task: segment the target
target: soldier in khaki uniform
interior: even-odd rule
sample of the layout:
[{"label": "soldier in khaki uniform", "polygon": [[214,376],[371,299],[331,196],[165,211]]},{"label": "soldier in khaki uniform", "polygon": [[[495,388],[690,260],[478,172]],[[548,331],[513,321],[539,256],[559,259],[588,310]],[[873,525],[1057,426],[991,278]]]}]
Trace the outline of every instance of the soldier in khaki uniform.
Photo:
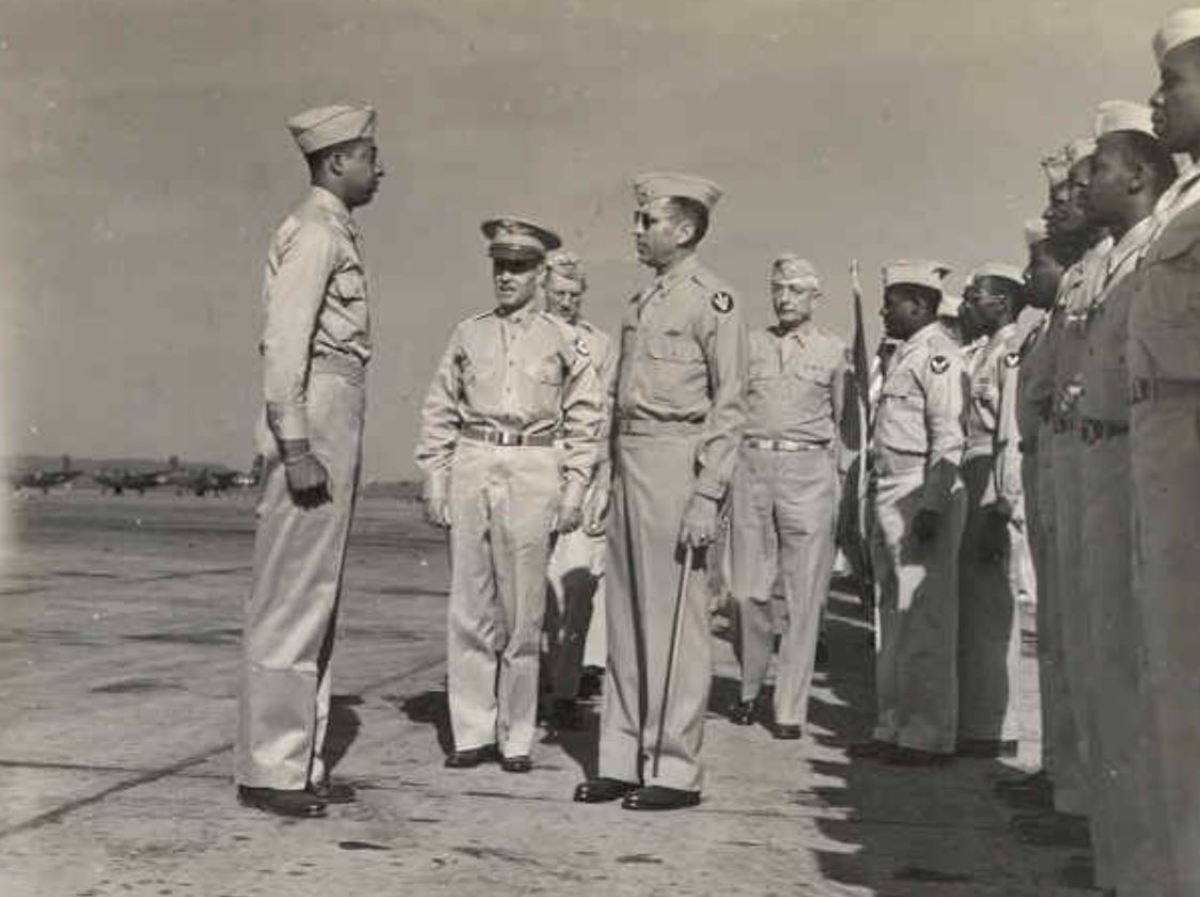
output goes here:
[{"label": "soldier in khaki uniform", "polygon": [[790,253],[775,260],[771,276],[771,295],[778,324],[750,334],[746,425],[731,489],[732,591],[738,607],[738,647],[742,670],[741,696],[730,712],[735,724],[750,725],[772,652],[771,586],[779,572],[788,611],[788,623],[781,640],[773,697],[775,737],[783,739],[800,738],[805,723],[822,609],[826,599],[835,551],[834,539],[840,478],[851,457],[843,443],[842,427],[850,373],[847,345],[812,322],[813,303],[822,296],[816,270],[806,261]]},{"label": "soldier in khaki uniform", "polygon": [[312,192],[275,232],[268,255],[264,296],[266,315],[261,346],[264,368],[265,415],[256,434],[257,450],[264,458],[264,485],[257,511],[253,586],[245,614],[235,770],[241,802],[280,815],[304,818],[323,815],[326,803],[353,800],[350,786],[329,781],[322,759],[331,690],[330,665],[344,558],[359,475],[364,405],[365,368],[371,352],[365,273],[358,229],[350,210],[371,200],[383,175],[374,144],[375,111],[369,108],[331,106],[307,111],[289,121],[290,130],[308,160]]},{"label": "soldier in khaki uniform", "polygon": [[967,495],[967,513],[959,556],[959,623],[958,668],[959,705],[957,753],[969,756],[1015,756],[1019,731],[1019,687],[1017,678],[1021,644],[1019,609],[1009,564],[1012,547],[1010,525],[1024,523],[1014,391],[1001,394],[1007,371],[1016,367],[1020,359],[1016,319],[1024,303],[1023,272],[1014,266],[992,262],[973,272],[965,292],[965,303],[983,342],[969,360],[966,441],[962,473]]},{"label": "soldier in khaki uniform", "polygon": [[505,772],[529,771],[538,700],[540,646],[551,535],[571,532],[582,523],[584,497],[598,459],[606,405],[597,372],[575,328],[533,306],[546,251],[560,245],[556,235],[530,222],[502,217],[483,223],[492,263],[497,308],[461,322],[453,332],[424,403],[416,459],[425,476],[425,500],[430,521],[449,528],[452,571],[448,616],[448,689],[455,748],[445,762],[451,769],[472,767],[499,754]]},{"label": "soldier in khaki uniform", "polygon": [[[656,174],[638,177],[633,184],[638,205],[634,230],[639,260],[656,270],[655,281],[629,301],[622,328],[616,407],[612,506],[608,531],[607,594],[609,658],[599,750],[599,774],[576,788],[575,800],[592,803],[622,798],[625,809],[662,810],[696,805],[700,799],[702,773],[699,758],[711,673],[704,556],[716,533],[719,506],[725,496],[743,426],[747,336],[738,304],[728,286],[700,264],[694,251],[707,229],[709,212],[722,193],[713,183],[686,175]],[[675,614],[686,545],[694,550],[690,589]]]},{"label": "soldier in khaki uniform", "polygon": [[1200,102],[1200,8],[1188,8],[1169,15],[1153,39],[1162,81],[1151,101],[1155,129],[1170,152],[1190,155],[1191,161],[1156,205],[1153,235],[1140,264],[1137,291],[1129,311],[1127,360],[1131,391],[1131,443],[1135,532],[1134,583],[1144,625],[1150,700],[1156,723],[1151,749],[1163,783],[1153,788],[1163,799],[1157,830],[1168,836],[1168,877],[1159,882],[1159,893],[1173,897],[1200,893],[1200,715],[1200,653],[1196,649],[1196,633],[1200,631],[1200,604],[1197,600],[1200,566],[1197,538],[1200,526],[1200,288]]},{"label": "soldier in khaki uniform", "polygon": [[896,261],[884,266],[884,322],[887,335],[904,340],[888,368],[876,413],[872,444],[874,501],[876,520],[873,549],[880,591],[876,676],[877,718],[872,740],[852,747],[851,756],[879,756],[898,765],[928,765],[948,758],[955,749],[958,710],[957,675],[958,595],[957,558],[965,514],[965,497],[959,472],[964,443],[963,423],[965,372],[961,353],[935,319],[947,266],[925,261]]},{"label": "soldier in khaki uniform", "polygon": [[[583,669],[588,664],[604,667],[604,642],[604,529],[609,501],[610,469],[607,428],[600,446],[600,460],[585,496],[582,526],[557,538],[549,563],[547,628],[549,635],[549,675],[554,702],[551,721],[559,728],[573,729],[580,726],[577,702]],[[558,250],[548,254],[542,288],[548,313],[576,328],[597,373],[605,398],[604,420],[610,419],[611,392],[615,384],[616,350],[609,336],[580,317],[582,298],[587,285],[581,262],[576,254]]]},{"label": "soldier in khaki uniform", "polygon": [[1133,545],[1129,437],[1128,375],[1125,360],[1129,308],[1139,286],[1135,269],[1155,225],[1152,213],[1156,200],[1177,174],[1170,154],[1154,136],[1149,107],[1112,100],[1098,107],[1097,146],[1087,198],[1090,217],[1108,229],[1116,242],[1107,259],[1103,286],[1089,310],[1081,369],[1079,402],[1083,495],[1082,541],[1090,558],[1081,568],[1082,587],[1092,606],[1090,636],[1096,661],[1093,671],[1096,681],[1096,767],[1100,774],[1093,784],[1095,828],[1102,842],[1092,849],[1108,853],[1112,877],[1107,883],[1123,894],[1143,893],[1155,871],[1154,820],[1145,808],[1151,790],[1146,735],[1153,725],[1145,699],[1142,666],[1143,625],[1133,594],[1132,567]]}]

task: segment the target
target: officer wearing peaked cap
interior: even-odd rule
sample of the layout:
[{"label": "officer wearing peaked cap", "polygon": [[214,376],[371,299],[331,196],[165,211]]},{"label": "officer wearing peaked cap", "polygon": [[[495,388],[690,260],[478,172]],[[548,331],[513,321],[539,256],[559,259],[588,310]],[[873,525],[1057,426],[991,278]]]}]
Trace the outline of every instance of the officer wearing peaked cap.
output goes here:
[{"label": "officer wearing peaked cap", "polygon": [[353,800],[350,787],[329,782],[322,758],[331,691],[330,668],[335,618],[341,591],[343,561],[358,480],[364,407],[365,368],[371,353],[365,272],[353,209],[370,201],[383,174],[374,143],[375,111],[368,107],[330,106],[301,113],[288,124],[309,165],[313,189],[280,226],[269,245],[264,292],[265,318],[262,341],[265,410],[255,440],[265,462],[263,490],[257,512],[253,584],[245,615],[235,771],[241,802],[277,814],[302,818],[323,815],[326,802]]},{"label": "officer wearing peaked cap", "polygon": [[[598,775],[576,788],[575,800],[598,803],[624,797],[623,807],[635,810],[670,809],[698,804],[703,780],[699,754],[711,674],[705,582],[700,572],[684,577],[683,562],[689,557],[701,572],[706,548],[713,540],[743,427],[746,336],[739,303],[730,288],[697,262],[694,250],[706,233],[710,212],[722,193],[714,183],[688,175],[654,174],[636,178],[634,236],[639,260],[656,271],[655,281],[629,301],[622,327],[616,403],[612,508],[608,530],[607,593],[609,660],[600,739]],[[690,588],[678,604],[677,595],[684,580]]]},{"label": "officer wearing peaked cap", "polygon": [[741,698],[731,711],[731,720],[744,726],[752,723],[772,652],[771,587],[778,573],[787,605],[787,624],[781,640],[774,692],[774,735],[781,739],[801,738],[807,711],[819,630],[835,554],[834,541],[839,485],[852,458],[842,439],[850,372],[847,345],[812,322],[813,306],[821,297],[820,282],[813,266],[793,253],[779,256],[772,266],[770,288],[776,325],[750,333],[746,425],[731,488],[732,591],[737,604],[737,647],[742,669]]},{"label": "officer wearing peaked cap", "polygon": [[877,409],[872,443],[874,503],[877,523],[872,549],[881,586],[876,669],[877,718],[872,740],[852,747],[853,756],[878,756],[898,764],[929,765],[951,756],[955,746],[958,713],[957,674],[958,596],[957,557],[965,513],[965,500],[959,471],[964,444],[962,424],[965,373],[961,353],[935,320],[948,267],[931,261],[896,261],[884,266],[884,323],[887,334],[903,341],[887,371]]},{"label": "officer wearing peaked cap", "polygon": [[452,569],[447,628],[449,706],[455,746],[445,765],[462,769],[499,756],[503,770],[518,773],[531,769],[539,684],[539,652],[545,601],[545,577],[554,533],[569,533],[581,524],[586,489],[593,476],[604,426],[604,398],[597,374],[572,327],[533,306],[546,252],[561,245],[557,235],[529,221],[505,216],[482,224],[492,262],[496,309],[465,320],[455,328],[425,399],[416,459],[424,475],[426,511],[432,523],[449,527]]}]

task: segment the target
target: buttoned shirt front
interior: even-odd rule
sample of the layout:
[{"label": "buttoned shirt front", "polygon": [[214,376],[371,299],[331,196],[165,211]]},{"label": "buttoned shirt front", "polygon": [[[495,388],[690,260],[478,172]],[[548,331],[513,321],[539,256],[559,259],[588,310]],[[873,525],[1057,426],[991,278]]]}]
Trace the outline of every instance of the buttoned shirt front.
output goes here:
[{"label": "buttoned shirt front", "polygon": [[528,305],[506,313],[494,310],[463,321],[454,330],[423,405],[421,435],[415,457],[427,480],[427,491],[443,494],[453,454],[463,429],[511,431],[526,436],[561,436],[564,473],[585,483],[592,477],[605,427],[605,402],[599,376],[575,327]]},{"label": "buttoned shirt front", "polygon": [[772,328],[754,331],[749,334],[749,370],[745,435],[749,437],[788,440],[805,443],[830,444],[839,438],[850,367],[846,343],[809,321],[789,331]]},{"label": "buttoned shirt front", "polygon": [[1079,394],[1079,372],[1082,360],[1088,315],[1094,299],[1102,289],[1107,271],[1106,260],[1113,247],[1112,238],[1106,236],[1085,252],[1081,259],[1065,272],[1060,286],[1057,304],[1062,317],[1053,361],[1054,406],[1053,411],[1058,427],[1070,424],[1076,417],[1076,406]]},{"label": "buttoned shirt front", "polygon": [[1016,322],[1010,322],[986,338],[966,362],[969,385],[966,434],[967,438],[965,457],[994,454],[1001,413],[1001,387],[1007,360],[1018,351]]},{"label": "buttoned shirt front", "polygon": [[337,356],[364,365],[371,356],[366,277],[360,247],[360,233],[347,208],[335,194],[314,186],[306,199],[277,229],[269,248],[263,294],[265,320],[260,348],[264,363],[264,391],[268,423],[277,439],[307,439],[306,395],[312,357]]},{"label": "buttoned shirt front", "polygon": [[747,366],[747,337],[738,302],[729,287],[691,256],[685,257],[629,301],[623,321],[616,398],[617,421],[696,424],[701,434],[697,457],[696,492],[714,499],[722,497],[728,484],[745,420],[744,390]]},{"label": "buttoned shirt front", "polygon": [[922,508],[940,511],[945,508],[957,478],[965,443],[963,423],[966,374],[960,350],[935,321],[914,334],[899,347],[890,365],[882,387],[873,433],[873,452],[886,470],[889,455],[924,459],[925,483],[920,504]]}]

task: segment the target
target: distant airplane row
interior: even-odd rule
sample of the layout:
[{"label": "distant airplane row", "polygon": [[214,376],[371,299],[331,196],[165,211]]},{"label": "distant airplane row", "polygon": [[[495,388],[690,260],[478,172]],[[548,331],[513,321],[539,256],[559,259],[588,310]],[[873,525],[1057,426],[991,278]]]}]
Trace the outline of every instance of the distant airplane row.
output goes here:
[{"label": "distant airplane row", "polygon": [[46,494],[53,488],[70,484],[78,478],[86,475],[100,486],[102,493],[111,492],[119,496],[127,491],[135,491],[139,494],[161,486],[174,486],[178,495],[190,492],[198,496],[209,494],[220,494],[232,488],[248,488],[258,485],[261,475],[261,457],[257,457],[250,471],[242,472],[221,468],[198,467],[189,469],[182,466],[177,457],[170,458],[166,469],[150,471],[138,471],[122,468],[103,469],[91,472],[72,467],[70,456],[63,455],[61,469],[48,471],[39,469],[9,475],[14,491],[39,490]]}]

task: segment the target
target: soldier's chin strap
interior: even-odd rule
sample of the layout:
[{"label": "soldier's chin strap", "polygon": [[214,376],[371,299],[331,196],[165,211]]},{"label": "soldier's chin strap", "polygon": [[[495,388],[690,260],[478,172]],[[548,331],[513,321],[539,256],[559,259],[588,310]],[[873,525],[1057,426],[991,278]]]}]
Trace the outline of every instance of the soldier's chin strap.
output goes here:
[{"label": "soldier's chin strap", "polygon": [[693,558],[693,547],[688,543],[684,549],[683,562],[673,612],[669,650],[664,679],[663,692],[659,715],[659,721],[653,754],[652,767],[652,776],[657,778],[664,734],[666,710],[675,657],[679,649],[679,634],[681,630],[681,619],[683,604],[686,599],[688,584]]}]

